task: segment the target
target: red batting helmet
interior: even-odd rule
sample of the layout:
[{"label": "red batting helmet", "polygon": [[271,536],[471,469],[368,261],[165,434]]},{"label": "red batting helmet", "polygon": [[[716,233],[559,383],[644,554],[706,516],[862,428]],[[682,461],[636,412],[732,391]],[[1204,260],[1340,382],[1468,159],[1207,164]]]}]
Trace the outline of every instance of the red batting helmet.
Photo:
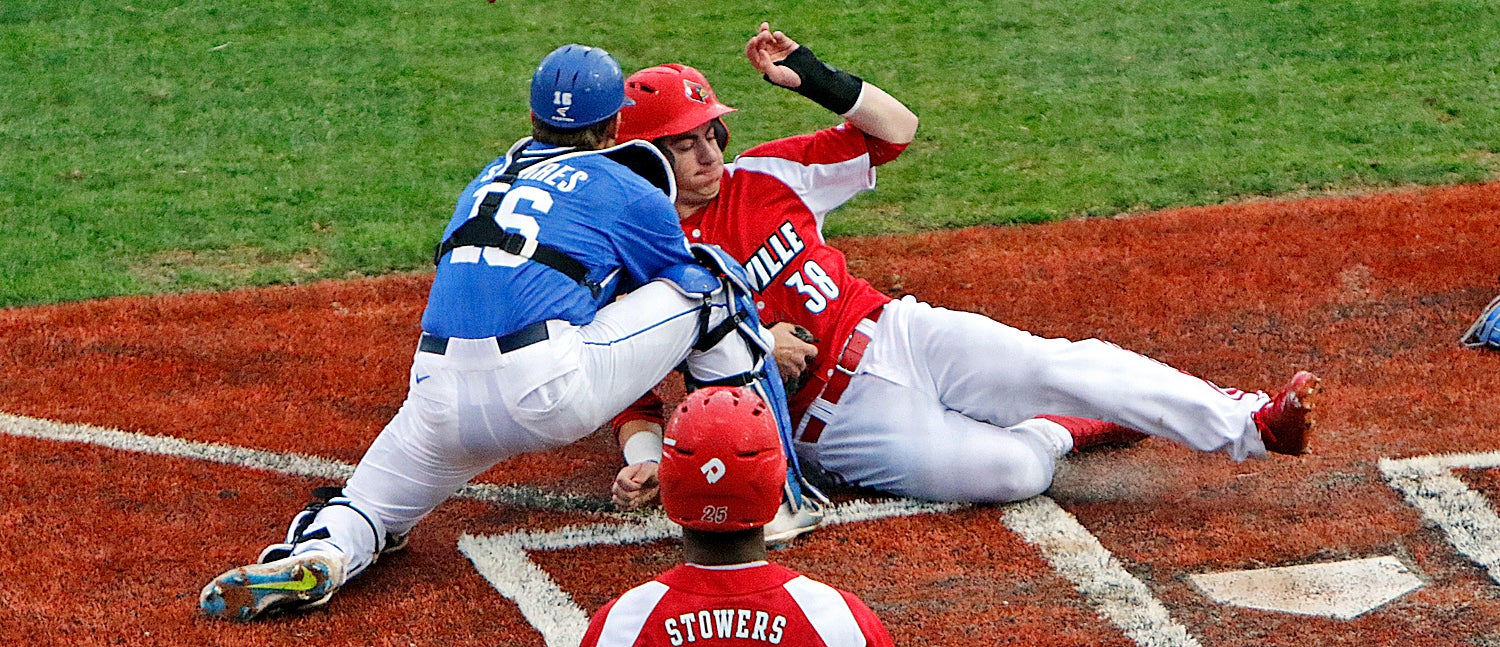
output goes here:
[{"label": "red batting helmet", "polygon": [[[626,79],[626,96],[635,102],[635,106],[626,106],[620,111],[621,119],[617,140],[622,142],[637,139],[650,141],[687,132],[736,110],[720,102],[705,77],[695,68],[679,64],[665,64],[638,71]],[[727,144],[728,133],[721,120],[714,130],[721,149]]]},{"label": "red batting helmet", "polygon": [[680,405],[665,430],[663,455],[659,470],[661,500],[669,519],[689,529],[714,532],[733,532],[764,526],[774,518],[781,503],[786,466],[773,412],[756,393],[739,387],[709,387],[692,392]]}]

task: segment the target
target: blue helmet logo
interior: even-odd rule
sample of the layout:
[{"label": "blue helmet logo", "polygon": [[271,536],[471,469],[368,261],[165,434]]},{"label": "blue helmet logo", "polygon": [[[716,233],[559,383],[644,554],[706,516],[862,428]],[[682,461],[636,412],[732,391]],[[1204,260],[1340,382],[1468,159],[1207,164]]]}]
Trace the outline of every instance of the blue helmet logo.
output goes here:
[{"label": "blue helmet logo", "polygon": [[1488,347],[1500,350],[1500,297],[1496,297],[1489,304],[1484,311],[1465,333],[1461,341],[1465,345],[1471,347]]},{"label": "blue helmet logo", "polygon": [[575,44],[569,44],[555,50],[542,60],[533,75],[530,97],[531,110],[536,117],[552,127],[567,130],[583,128],[603,121],[613,116],[624,106],[634,104],[624,94],[624,75],[615,59],[602,49]]}]

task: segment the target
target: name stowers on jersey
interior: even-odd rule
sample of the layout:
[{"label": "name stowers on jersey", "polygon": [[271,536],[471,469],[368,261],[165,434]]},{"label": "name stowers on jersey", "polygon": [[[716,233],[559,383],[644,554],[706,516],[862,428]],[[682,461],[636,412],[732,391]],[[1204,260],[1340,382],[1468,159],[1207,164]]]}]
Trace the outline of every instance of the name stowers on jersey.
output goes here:
[{"label": "name stowers on jersey", "polygon": [[729,566],[704,566],[688,564],[677,567],[613,600],[595,615],[584,638],[582,646],[682,647],[686,645],[781,645],[803,647],[883,646],[892,644],[887,631],[869,608],[854,595],[811,579],[784,567],[762,561]]},{"label": "name stowers on jersey", "polygon": [[785,616],[756,609],[701,609],[695,612],[689,611],[678,616],[665,618],[662,626],[672,645],[731,638],[763,642],[778,645],[782,642],[787,621]]}]

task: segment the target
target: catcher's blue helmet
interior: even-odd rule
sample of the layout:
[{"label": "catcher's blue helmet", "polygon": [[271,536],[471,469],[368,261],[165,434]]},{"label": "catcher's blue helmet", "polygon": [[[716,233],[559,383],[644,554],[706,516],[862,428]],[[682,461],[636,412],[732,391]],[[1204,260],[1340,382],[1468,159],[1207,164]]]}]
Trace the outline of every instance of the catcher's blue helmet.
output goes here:
[{"label": "catcher's blue helmet", "polygon": [[617,113],[622,106],[634,104],[624,94],[624,76],[617,61],[602,49],[576,44],[569,44],[556,49],[541,61],[533,76],[530,94],[530,104],[533,114],[552,127],[566,130],[579,129],[604,121]]},{"label": "catcher's blue helmet", "polygon": [[1500,349],[1500,296],[1491,301],[1483,312],[1462,337],[1461,342],[1468,347],[1488,347]]}]

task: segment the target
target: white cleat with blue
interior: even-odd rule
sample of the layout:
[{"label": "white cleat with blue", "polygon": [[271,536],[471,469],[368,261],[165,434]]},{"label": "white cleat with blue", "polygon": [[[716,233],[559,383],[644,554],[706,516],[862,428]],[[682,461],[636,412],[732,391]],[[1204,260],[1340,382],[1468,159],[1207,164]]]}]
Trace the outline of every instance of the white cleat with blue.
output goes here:
[{"label": "white cleat with blue", "polygon": [[269,613],[312,608],[325,604],[345,580],[343,560],[339,554],[315,550],[265,563],[252,564],[227,571],[205,586],[200,595],[200,608],[205,615],[236,621],[249,621]]}]

